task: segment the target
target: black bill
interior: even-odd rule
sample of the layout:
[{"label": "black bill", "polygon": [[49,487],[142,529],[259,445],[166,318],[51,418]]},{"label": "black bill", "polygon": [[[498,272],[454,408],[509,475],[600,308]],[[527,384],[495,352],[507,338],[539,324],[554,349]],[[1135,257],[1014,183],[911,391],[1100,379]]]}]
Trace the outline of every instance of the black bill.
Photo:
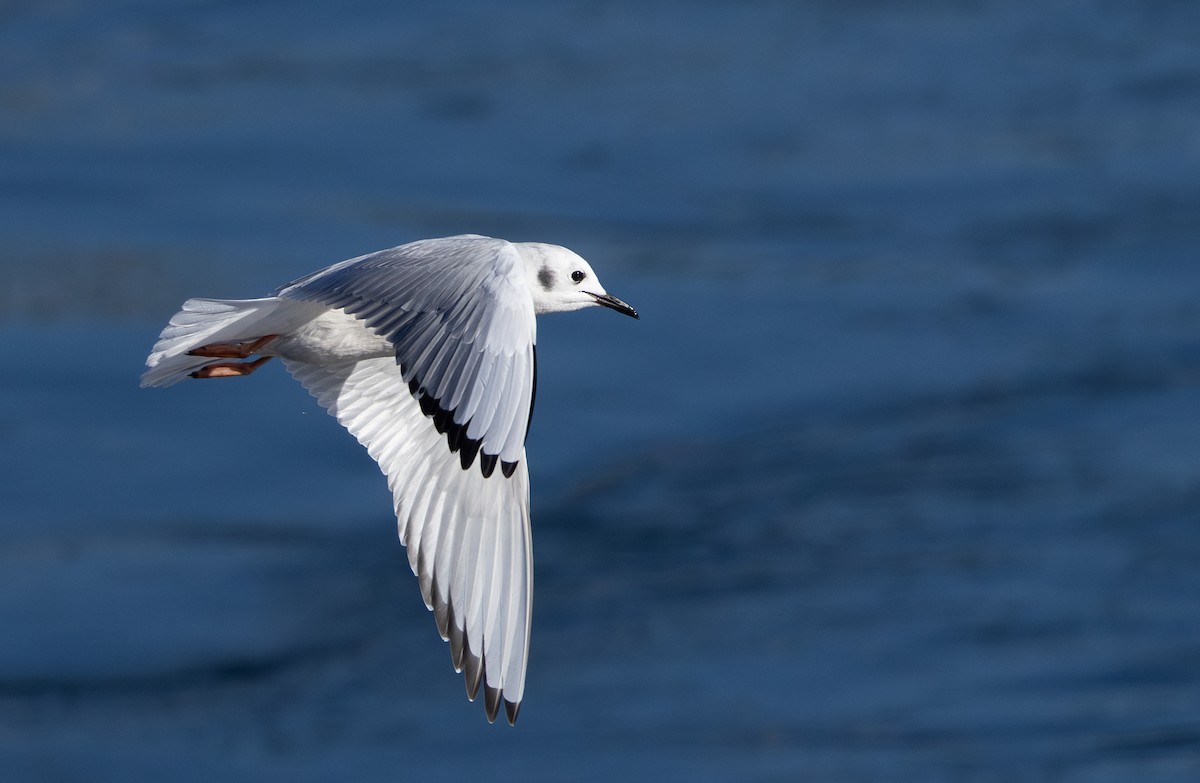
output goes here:
[{"label": "black bill", "polygon": [[595,297],[597,304],[637,319],[639,318],[638,314],[635,309],[623,301],[609,294],[591,294]]}]

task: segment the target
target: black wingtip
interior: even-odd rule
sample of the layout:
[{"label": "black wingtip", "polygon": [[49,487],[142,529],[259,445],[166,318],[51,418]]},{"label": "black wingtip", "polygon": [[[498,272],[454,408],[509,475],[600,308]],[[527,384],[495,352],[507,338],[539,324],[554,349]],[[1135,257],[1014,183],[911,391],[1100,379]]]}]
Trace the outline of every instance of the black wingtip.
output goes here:
[{"label": "black wingtip", "polygon": [[448,430],[453,422],[453,414],[449,411],[437,407],[433,415],[433,422],[436,429],[439,434],[445,434]]},{"label": "black wingtip", "polygon": [[443,594],[436,576],[431,580],[431,596],[432,608],[439,634],[443,640],[449,641],[449,601]]},{"label": "black wingtip", "polygon": [[485,452],[480,455],[480,462],[482,474],[485,478],[490,478],[493,473],[498,461],[498,455],[490,455]]},{"label": "black wingtip", "polygon": [[469,470],[478,454],[482,444],[482,441],[478,439],[464,438],[460,446],[460,463],[463,470]]},{"label": "black wingtip", "polygon": [[447,602],[447,628],[451,650],[452,662],[455,671],[461,673],[463,669],[463,662],[465,642],[465,635],[463,630],[459,625],[454,610],[453,604]]},{"label": "black wingtip", "polygon": [[[428,394],[422,394],[419,393],[418,401],[423,415],[428,417],[433,416],[439,411],[437,400]],[[443,430],[439,430],[441,433]]]},{"label": "black wingtip", "polygon": [[514,726],[520,711],[521,702],[512,702],[506,699],[505,698],[504,703],[506,718],[510,726]]},{"label": "black wingtip", "polygon": [[502,462],[501,465],[503,474],[505,478],[510,478],[516,470],[518,463],[516,462]]},{"label": "black wingtip", "polygon": [[465,437],[466,426],[456,423],[451,417],[451,421],[448,427],[447,438],[447,442],[451,453],[457,453],[463,444]]},{"label": "black wingtip", "polygon": [[468,699],[473,702],[477,697],[483,674],[483,660],[471,651],[469,641],[464,641],[465,648],[463,658],[465,683]]},{"label": "black wingtip", "polygon": [[487,717],[489,723],[494,723],[499,711],[501,700],[501,690],[484,683],[485,708]]}]

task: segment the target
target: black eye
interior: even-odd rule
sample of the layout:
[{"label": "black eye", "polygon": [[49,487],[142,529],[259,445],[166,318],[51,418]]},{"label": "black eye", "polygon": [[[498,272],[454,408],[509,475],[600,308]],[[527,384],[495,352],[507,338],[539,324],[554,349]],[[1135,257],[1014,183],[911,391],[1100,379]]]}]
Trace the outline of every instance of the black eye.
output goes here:
[{"label": "black eye", "polygon": [[583,271],[577,270],[571,273],[570,277],[573,282],[578,283],[585,279],[586,275]]}]

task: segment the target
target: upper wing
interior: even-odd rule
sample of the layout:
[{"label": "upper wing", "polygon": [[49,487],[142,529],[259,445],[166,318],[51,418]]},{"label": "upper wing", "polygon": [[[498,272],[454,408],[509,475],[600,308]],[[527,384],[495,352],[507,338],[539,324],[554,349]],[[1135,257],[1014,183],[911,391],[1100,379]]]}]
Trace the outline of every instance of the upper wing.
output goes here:
[{"label": "upper wing", "polygon": [[472,701],[483,683],[488,718],[493,721],[503,700],[509,723],[515,721],[522,697],[528,652],[532,597],[532,569],[528,474],[523,459],[508,478],[486,478],[478,471],[463,469],[414,399],[406,392],[399,367],[388,357],[334,365],[312,365],[284,359],[287,369],[365,446],[386,475],[393,494],[400,534],[427,606],[434,611],[441,637],[450,641],[455,670],[464,671],[468,694]]},{"label": "upper wing", "polygon": [[421,241],[346,261],[293,283],[277,292],[282,299],[317,302],[332,308],[343,308],[394,344],[404,382],[466,471],[478,457],[483,477],[491,477],[498,460],[505,478],[511,476],[522,456],[535,395],[535,317],[520,256],[510,242],[478,236],[461,236]]}]

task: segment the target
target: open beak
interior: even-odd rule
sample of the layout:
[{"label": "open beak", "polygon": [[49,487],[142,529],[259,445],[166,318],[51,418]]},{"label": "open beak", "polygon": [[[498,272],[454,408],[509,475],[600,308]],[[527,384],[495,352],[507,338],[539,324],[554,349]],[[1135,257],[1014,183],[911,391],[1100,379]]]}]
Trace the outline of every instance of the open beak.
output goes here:
[{"label": "open beak", "polygon": [[635,309],[623,301],[609,294],[590,294],[596,298],[596,303],[600,305],[614,310],[618,312],[629,316],[635,319],[639,318],[638,314]]}]

